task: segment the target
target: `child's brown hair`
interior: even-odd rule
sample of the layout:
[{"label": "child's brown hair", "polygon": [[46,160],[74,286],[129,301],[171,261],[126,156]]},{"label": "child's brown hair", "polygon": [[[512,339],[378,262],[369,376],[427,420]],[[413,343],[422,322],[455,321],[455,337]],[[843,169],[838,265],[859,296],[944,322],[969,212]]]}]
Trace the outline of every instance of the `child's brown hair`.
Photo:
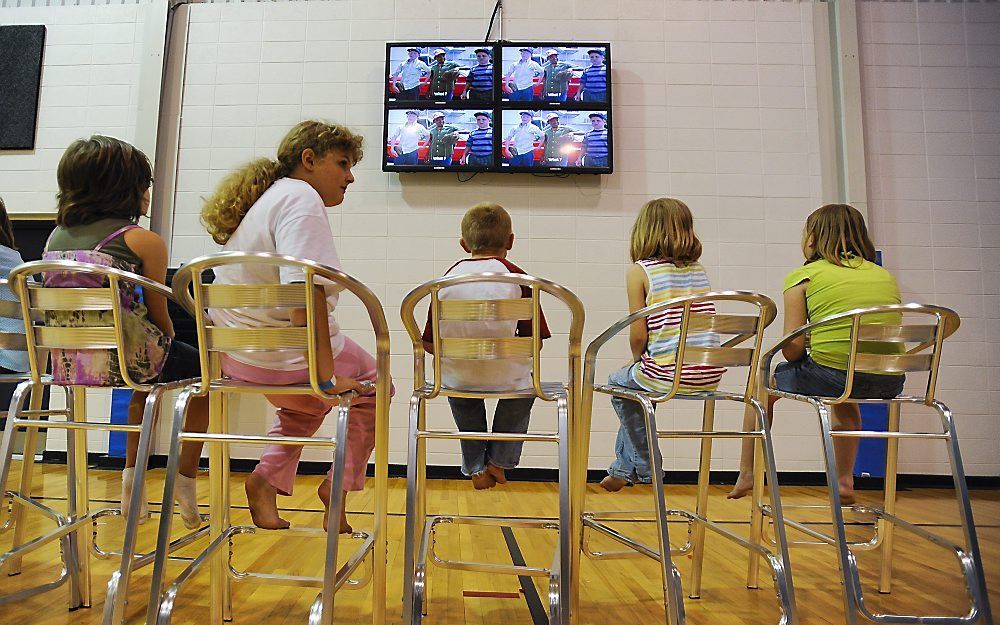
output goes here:
[{"label": "child's brown hair", "polygon": [[152,170],[149,160],[143,152],[134,146],[117,138],[101,135],[94,135],[87,139],[79,139],[70,144],[61,158],[57,168],[58,187],[56,224],[67,227],[89,224],[105,218],[118,218],[136,222],[142,213],[142,197],[152,182]]},{"label": "child's brown hair", "polygon": [[223,179],[216,190],[206,201],[201,213],[202,222],[216,243],[225,244],[236,229],[250,208],[276,180],[290,175],[301,161],[303,151],[310,148],[320,159],[333,150],[342,151],[354,166],[363,158],[363,137],[340,125],[312,120],[307,120],[299,123],[288,132],[279,145],[276,160],[263,158],[252,161]]},{"label": "child's brown hair", "polygon": [[461,221],[461,230],[462,238],[471,253],[506,249],[512,230],[512,222],[509,214],[503,207],[494,203],[479,203],[468,210]]},{"label": "child's brown hair", "polygon": [[630,241],[630,255],[633,262],[646,259],[654,259],[667,260],[678,266],[685,266],[697,261],[702,253],[702,246],[693,228],[693,216],[686,203],[672,198],[659,198],[647,202],[641,209],[632,230]]},{"label": "child's brown hair", "polygon": [[[827,204],[816,210],[808,216],[803,232],[802,248],[806,258],[806,264],[820,260],[826,260],[834,265],[847,266],[851,258],[860,258],[872,262],[876,261],[876,253],[874,245],[869,236],[863,216],[856,208],[846,204]],[[807,245],[811,242],[812,255],[807,253]]]}]

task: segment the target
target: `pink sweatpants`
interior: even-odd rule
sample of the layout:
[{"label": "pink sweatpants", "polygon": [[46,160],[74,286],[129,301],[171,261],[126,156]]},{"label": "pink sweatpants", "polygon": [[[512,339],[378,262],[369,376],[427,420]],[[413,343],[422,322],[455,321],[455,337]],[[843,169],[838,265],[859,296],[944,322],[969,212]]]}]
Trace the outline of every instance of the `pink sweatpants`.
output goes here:
[{"label": "pink sweatpants", "polygon": [[[367,464],[375,444],[375,396],[356,397],[351,404],[345,463],[343,489],[349,491],[363,491]],[[266,394],[267,400],[278,408],[275,422],[267,435],[312,436],[322,424],[326,415],[338,404],[335,400],[326,400],[310,395]],[[302,447],[290,445],[267,445],[254,472],[262,476],[283,495],[291,495]],[[222,367],[224,374],[232,378],[257,384],[282,385],[308,382],[308,370],[290,371],[278,371],[245,364],[222,355]],[[335,358],[334,375],[375,382],[376,378],[376,360],[349,338],[345,337],[345,349]],[[332,466],[327,478],[332,479]]]}]

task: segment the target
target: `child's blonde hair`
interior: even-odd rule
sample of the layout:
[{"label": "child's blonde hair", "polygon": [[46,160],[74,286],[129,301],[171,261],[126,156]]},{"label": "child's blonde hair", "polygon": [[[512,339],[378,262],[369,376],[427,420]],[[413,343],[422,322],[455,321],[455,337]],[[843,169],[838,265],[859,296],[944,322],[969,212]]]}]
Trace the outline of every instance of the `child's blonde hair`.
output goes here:
[{"label": "child's blonde hair", "polygon": [[[855,208],[846,204],[829,204],[821,207],[808,216],[803,232],[802,246],[806,260],[806,264],[820,260],[826,260],[834,265],[846,266],[850,259],[862,258],[874,263],[876,259],[875,247],[868,234],[863,215]],[[807,246],[811,239],[812,255],[807,254]]]},{"label": "child's blonde hair", "polygon": [[301,161],[303,150],[310,149],[321,159],[334,149],[342,152],[350,159],[352,166],[363,158],[363,137],[354,133],[345,126],[312,120],[307,120],[297,124],[288,132],[279,145],[276,160],[263,158],[252,161],[223,179],[216,190],[206,201],[201,212],[202,222],[216,243],[225,244],[236,229],[249,209],[276,180],[290,175]]},{"label": "child's blonde hair", "polygon": [[646,259],[660,259],[669,261],[678,266],[685,266],[698,260],[702,252],[702,246],[693,228],[693,216],[688,206],[682,201],[671,198],[659,198],[647,202],[641,209],[631,232],[630,255],[633,262]]},{"label": "child's blonde hair", "polygon": [[505,249],[512,232],[512,222],[510,216],[506,210],[498,204],[484,202],[476,205],[469,209],[464,216],[461,223],[461,235],[470,252],[474,253],[484,251]]}]

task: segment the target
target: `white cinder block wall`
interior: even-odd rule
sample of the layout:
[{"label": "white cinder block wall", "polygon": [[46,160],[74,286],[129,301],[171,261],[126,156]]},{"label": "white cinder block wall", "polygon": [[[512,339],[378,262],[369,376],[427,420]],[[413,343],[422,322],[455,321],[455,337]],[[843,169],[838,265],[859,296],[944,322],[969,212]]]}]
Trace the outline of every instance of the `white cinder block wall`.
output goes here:
[{"label": "white cinder block wall", "polygon": [[[447,3],[434,0],[315,0],[306,2],[192,4],[172,252],[174,263],[215,248],[198,223],[200,200],[226,172],[251,157],[271,154],[287,127],[306,116],[345,122],[366,136],[369,151],[344,204],[330,211],[345,269],[367,282],[382,299],[393,331],[393,371],[398,392],[393,408],[392,462],[404,462],[405,397],[412,386],[408,343],[398,318],[398,302],[413,285],[438,275],[458,257],[458,223],[463,210],[479,200],[497,200],[512,212],[518,239],[511,257],[531,272],[562,282],[580,295],[588,309],[585,342],[624,313],[628,231],[638,207],[649,198],[667,194],[687,200],[694,211],[714,287],[762,290],[780,302],[781,278],[801,261],[798,243],[802,221],[821,202],[811,3],[685,0],[506,0],[503,37],[611,40],[614,54],[616,174],[555,179],[485,174],[461,185],[453,175],[396,175],[379,171],[384,41],[394,39],[478,39],[485,31],[493,0]],[[996,400],[1000,399],[998,231],[998,51],[997,3],[866,2],[859,3],[872,229],[909,298],[954,305],[965,319],[942,380],[943,395],[958,413],[968,473],[978,475],[1000,474]],[[57,155],[71,139],[97,130],[131,138],[135,112],[134,99],[70,107],[99,121],[64,125],[61,135],[45,135],[46,121],[64,101],[43,92],[39,144],[51,154],[0,155],[0,191],[15,211],[51,208]],[[1,0],[2,22],[50,24],[48,45],[85,45],[56,36],[60,24],[88,25],[75,31],[93,50],[76,49],[63,70],[47,62],[44,80],[101,94],[106,72],[103,27],[131,20],[136,44],[136,6],[11,8],[11,0]],[[818,470],[814,420],[805,412],[784,408],[777,426],[778,457],[784,470]],[[608,404],[597,403],[591,466],[601,468],[610,461],[616,420]],[[563,375],[566,317],[551,302],[545,309],[557,334],[545,349],[548,377]],[[947,472],[946,458],[931,449],[902,446],[905,471]],[[347,333],[371,348],[361,308],[345,301],[337,313]],[[696,446],[684,442],[664,448],[669,469],[693,469]],[[270,412],[262,402],[245,402],[235,407],[247,427],[264,428]],[[523,466],[554,466],[553,449],[528,444]],[[598,374],[604,376],[624,361],[628,349],[622,341],[608,351]],[[447,443],[433,448],[431,463],[458,464],[457,449]],[[693,424],[696,412],[674,409],[661,411],[662,423]],[[720,444],[721,468],[736,468],[736,447]],[[554,411],[539,405],[535,423],[547,429]],[[450,424],[448,409],[438,405],[430,414],[432,422]],[[139,80],[133,67],[126,83],[133,91]]]},{"label": "white cinder block wall", "polygon": [[[946,352],[940,382],[941,396],[956,412],[967,471],[974,475],[996,475],[1000,470],[1000,422],[997,418],[1000,399],[1000,84],[1000,4],[993,2],[930,3],[866,1],[859,4],[870,213],[877,242],[885,251],[886,265],[897,274],[905,297],[950,306],[962,315],[962,326]],[[902,470],[918,473],[942,471],[948,459],[943,446],[910,442],[911,452],[902,457]]]}]

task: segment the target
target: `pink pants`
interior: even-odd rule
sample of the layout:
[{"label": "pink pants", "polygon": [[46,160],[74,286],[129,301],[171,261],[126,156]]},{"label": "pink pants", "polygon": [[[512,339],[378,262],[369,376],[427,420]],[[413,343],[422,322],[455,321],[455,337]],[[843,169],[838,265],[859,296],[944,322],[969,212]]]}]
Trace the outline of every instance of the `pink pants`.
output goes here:
[{"label": "pink pants", "polygon": [[[375,396],[356,397],[351,405],[347,441],[343,489],[349,491],[363,491],[368,460],[375,445]],[[267,400],[277,408],[277,419],[267,435],[312,436],[322,424],[326,415],[337,405],[337,401],[321,399],[312,395],[266,394]],[[283,495],[291,495],[302,447],[290,445],[267,445],[254,472],[262,476]],[[224,374],[232,378],[257,384],[282,385],[308,382],[308,370],[278,371],[245,364],[222,355],[222,367]],[[375,382],[376,378],[376,360],[346,336],[344,350],[335,358],[334,375]],[[326,478],[332,479],[332,466]]]}]

